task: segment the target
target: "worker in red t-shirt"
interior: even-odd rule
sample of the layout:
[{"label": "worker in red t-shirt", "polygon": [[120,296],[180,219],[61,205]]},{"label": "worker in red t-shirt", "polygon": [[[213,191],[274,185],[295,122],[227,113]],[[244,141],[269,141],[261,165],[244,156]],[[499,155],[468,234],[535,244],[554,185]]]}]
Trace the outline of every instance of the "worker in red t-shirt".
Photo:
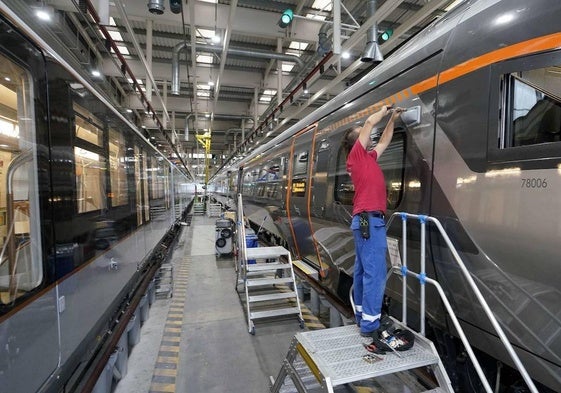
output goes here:
[{"label": "worker in red t-shirt", "polygon": [[[344,140],[348,153],[346,165],[354,186],[355,193],[353,200],[353,216],[351,227],[354,237],[356,255],[354,269],[354,289],[355,315],[361,334],[366,337],[374,337],[380,327],[381,309],[385,287],[387,239],[384,219],[386,210],[386,187],[383,173],[377,161],[392,140],[395,120],[404,109],[383,106],[379,111],[369,116],[362,127],[356,127],[349,129],[345,135]],[[391,115],[379,141],[372,149],[372,142],[370,136],[372,130],[389,112]]]}]

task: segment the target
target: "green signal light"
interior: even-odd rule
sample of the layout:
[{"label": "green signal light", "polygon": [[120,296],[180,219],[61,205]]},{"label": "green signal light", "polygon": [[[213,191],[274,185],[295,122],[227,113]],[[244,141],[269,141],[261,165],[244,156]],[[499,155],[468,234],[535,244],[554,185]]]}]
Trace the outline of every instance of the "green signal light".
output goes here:
[{"label": "green signal light", "polygon": [[380,37],[382,41],[387,41],[393,34],[393,29],[388,29],[382,33]]},{"label": "green signal light", "polygon": [[286,9],[282,14],[280,20],[278,24],[281,28],[285,28],[291,24],[294,15],[292,10],[290,9]]}]

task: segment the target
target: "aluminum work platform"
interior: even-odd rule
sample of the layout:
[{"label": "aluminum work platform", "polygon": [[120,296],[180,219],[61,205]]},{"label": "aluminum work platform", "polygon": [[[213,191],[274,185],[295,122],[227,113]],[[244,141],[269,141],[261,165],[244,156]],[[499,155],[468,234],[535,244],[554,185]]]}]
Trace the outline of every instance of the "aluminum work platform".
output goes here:
[{"label": "aluminum work platform", "polygon": [[360,336],[359,328],[354,325],[322,330],[297,333],[293,339],[287,356],[276,379],[272,380],[271,392],[334,392],[334,388],[342,385],[425,366],[431,366],[440,387],[429,392],[453,392],[452,388],[432,342],[412,331],[415,336],[415,344],[411,349],[401,352],[388,352],[384,355],[371,354],[365,349],[364,344],[369,344],[371,339]]}]

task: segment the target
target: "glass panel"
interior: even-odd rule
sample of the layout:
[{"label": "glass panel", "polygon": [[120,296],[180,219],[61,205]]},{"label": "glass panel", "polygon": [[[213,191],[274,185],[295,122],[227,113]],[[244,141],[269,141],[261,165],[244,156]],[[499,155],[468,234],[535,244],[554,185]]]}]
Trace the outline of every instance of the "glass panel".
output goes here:
[{"label": "glass panel", "polygon": [[561,129],[561,67],[553,67],[541,68],[528,71],[511,73],[507,78],[508,87],[505,93],[509,95],[507,124],[508,136],[504,147],[513,147],[560,141]]},{"label": "glass panel", "polygon": [[150,209],[149,200],[148,176],[148,167],[147,169],[148,162],[145,151],[141,156],[141,160],[142,164],[141,168],[142,172],[141,178],[142,184],[143,197],[144,217],[144,221],[147,222],[150,220],[149,209]]},{"label": "glass panel", "polygon": [[81,139],[101,147],[103,146],[103,131],[101,126],[102,122],[85,109],[74,103],[74,110],[76,114],[75,121],[75,128],[76,136]]},{"label": "glass panel", "polygon": [[149,168],[150,184],[150,190],[152,199],[150,203],[150,207],[151,217],[154,219],[164,213],[168,208],[167,202],[165,198],[164,167],[161,161],[157,157],[152,157],[149,161],[151,164],[151,168]]},{"label": "glass panel", "polygon": [[106,163],[105,158],[96,153],[90,151],[79,147],[74,148],[76,167],[76,183],[77,197],[78,213],[82,213],[97,210],[101,210],[106,208],[106,188],[105,190]]},{"label": "glass panel", "polygon": [[118,206],[126,204],[128,201],[128,183],[126,167],[126,148],[124,136],[118,133],[117,131],[110,129],[109,132],[109,156],[110,172],[111,192],[110,196],[112,201],[112,206]]},{"label": "glass panel", "polygon": [[142,208],[143,204],[142,199],[142,180],[140,175],[141,171],[140,149],[136,145],[134,148],[134,163],[135,175],[136,183],[135,187],[136,191],[137,221],[138,226],[142,225],[143,221]]},{"label": "glass panel", "polygon": [[43,270],[41,251],[40,222],[39,218],[37,166],[36,157],[34,110],[30,105],[33,101],[29,75],[24,70],[2,55],[0,55],[0,249],[0,304],[8,304],[40,285],[43,279]]}]

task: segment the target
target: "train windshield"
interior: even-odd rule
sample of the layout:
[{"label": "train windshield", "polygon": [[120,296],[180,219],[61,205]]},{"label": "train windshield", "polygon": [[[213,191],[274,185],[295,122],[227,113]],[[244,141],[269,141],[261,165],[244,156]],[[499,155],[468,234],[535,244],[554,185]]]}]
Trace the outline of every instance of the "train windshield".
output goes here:
[{"label": "train windshield", "polygon": [[0,53],[0,304],[11,304],[19,297],[38,286],[43,278],[43,273],[40,252],[39,210],[37,197],[38,193],[38,185],[36,160],[35,131],[31,77],[28,72]]}]

